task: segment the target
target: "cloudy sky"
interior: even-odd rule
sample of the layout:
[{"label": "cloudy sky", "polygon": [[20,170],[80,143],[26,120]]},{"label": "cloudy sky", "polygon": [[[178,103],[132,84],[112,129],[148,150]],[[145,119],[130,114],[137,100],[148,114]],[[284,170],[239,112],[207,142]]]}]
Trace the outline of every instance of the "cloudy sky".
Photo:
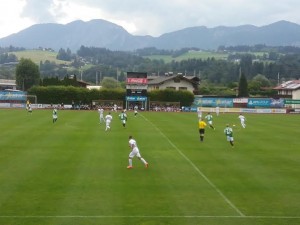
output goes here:
[{"label": "cloudy sky", "polygon": [[0,38],[20,31],[34,24],[47,23],[56,23],[65,24],[77,20],[88,21],[94,19],[104,19],[122,26],[130,33],[137,35],[145,35],[158,36],[164,33],[170,32],[188,27],[199,26],[205,26],[210,28],[222,25],[227,26],[235,26],[249,24],[260,26],[266,25],[281,20],[285,20],[300,24],[300,15],[299,11],[300,5],[300,0],[0,0]]}]

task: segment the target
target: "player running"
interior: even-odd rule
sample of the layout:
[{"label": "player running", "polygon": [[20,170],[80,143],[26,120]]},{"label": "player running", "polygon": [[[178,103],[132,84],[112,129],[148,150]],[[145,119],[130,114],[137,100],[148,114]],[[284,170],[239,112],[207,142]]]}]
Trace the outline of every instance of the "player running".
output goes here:
[{"label": "player running", "polygon": [[148,168],[148,164],[145,160],[145,159],[141,157],[139,150],[137,146],[137,142],[134,140],[132,136],[129,136],[129,147],[131,148],[131,152],[129,154],[129,165],[126,167],[129,169],[133,168],[132,164],[132,160],[134,156],[137,156],[138,159],[142,161],[146,168]]},{"label": "player running", "polygon": [[119,117],[122,122],[123,127],[125,128],[127,119],[127,116],[125,111],[124,109],[120,115],[119,113]]},{"label": "player running", "polygon": [[213,125],[213,117],[210,113],[209,111],[208,113],[205,117],[206,121],[207,120],[210,127],[211,128],[215,130],[215,129]]},{"label": "player running", "polygon": [[234,147],[234,142],[233,133],[233,129],[228,125],[230,124],[227,124],[225,129],[224,130],[225,136],[226,134],[227,141],[229,141],[231,146]]},{"label": "player running", "polygon": [[110,124],[113,118],[110,112],[109,111],[108,115],[105,116],[106,126],[105,132],[106,131],[112,129],[110,128]]},{"label": "player running", "polygon": [[241,113],[238,117],[240,120],[242,127],[245,128],[246,126],[245,122],[246,120],[246,119]]},{"label": "player running", "polygon": [[102,123],[102,120],[104,122],[105,121],[104,118],[104,109],[102,108],[98,108],[99,118],[100,123]]}]

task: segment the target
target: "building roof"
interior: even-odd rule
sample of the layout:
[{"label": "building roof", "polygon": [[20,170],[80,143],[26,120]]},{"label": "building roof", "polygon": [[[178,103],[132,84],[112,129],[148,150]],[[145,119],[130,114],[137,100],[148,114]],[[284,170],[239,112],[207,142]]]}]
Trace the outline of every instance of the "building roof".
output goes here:
[{"label": "building roof", "polygon": [[[161,84],[166,81],[171,80],[175,78],[179,78],[183,80],[185,80],[193,84],[193,85],[197,85],[199,83],[194,80],[194,76],[192,77],[187,77],[180,75],[172,75],[170,76],[161,76],[151,77],[149,78],[148,76],[148,85],[157,85]],[[192,79],[189,79],[190,78]]]},{"label": "building roof", "polygon": [[295,90],[300,89],[300,80],[293,80],[285,82],[278,86],[272,89],[277,90]]},{"label": "building roof", "polygon": [[0,85],[7,85],[16,86],[16,80],[10,80],[4,79],[0,79]]}]

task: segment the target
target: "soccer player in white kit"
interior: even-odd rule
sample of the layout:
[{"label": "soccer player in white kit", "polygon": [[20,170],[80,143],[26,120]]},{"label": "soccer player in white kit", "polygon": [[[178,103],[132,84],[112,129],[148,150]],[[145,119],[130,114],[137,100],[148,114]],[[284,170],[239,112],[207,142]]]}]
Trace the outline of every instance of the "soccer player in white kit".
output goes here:
[{"label": "soccer player in white kit", "polygon": [[106,127],[105,131],[112,129],[110,128],[110,124],[113,118],[112,117],[111,113],[109,111],[108,115],[105,116],[106,126]]},{"label": "soccer player in white kit", "polygon": [[246,120],[246,119],[241,113],[238,117],[240,120],[242,127],[245,128],[246,126],[245,122]]},{"label": "soccer player in white kit", "polygon": [[201,120],[202,118],[202,112],[200,107],[198,107],[197,110],[198,120]]},{"label": "soccer player in white kit", "polygon": [[104,123],[105,119],[104,121],[104,114],[103,116],[104,111],[103,108],[99,108],[98,110],[100,123],[102,123],[102,120]]},{"label": "soccer player in white kit", "polygon": [[129,136],[129,147],[131,148],[131,152],[129,154],[129,165],[126,167],[129,169],[133,168],[132,164],[132,160],[134,156],[138,156],[136,157],[143,162],[146,168],[148,168],[148,164],[145,160],[145,159],[141,157],[139,150],[137,146],[137,142],[134,140],[132,136]]}]

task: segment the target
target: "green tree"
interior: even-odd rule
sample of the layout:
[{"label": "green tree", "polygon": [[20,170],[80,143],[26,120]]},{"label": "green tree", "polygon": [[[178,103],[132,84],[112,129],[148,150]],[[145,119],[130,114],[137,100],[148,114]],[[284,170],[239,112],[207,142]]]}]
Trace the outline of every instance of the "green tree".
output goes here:
[{"label": "green tree", "polygon": [[72,53],[70,49],[68,47],[67,51],[61,48],[60,48],[56,58],[60,60],[71,61],[72,57]]},{"label": "green tree", "polygon": [[247,97],[249,96],[248,89],[248,83],[246,77],[244,73],[243,74],[242,72],[239,80],[238,93],[238,97]]},{"label": "green tree", "polygon": [[244,54],[246,55],[242,55],[240,62],[240,67],[242,68],[242,72],[246,75],[244,76],[251,77],[252,75],[251,71],[252,69],[252,62],[254,58],[254,56],[250,54]]},{"label": "green tree", "polygon": [[101,86],[104,88],[110,89],[115,88],[119,88],[120,86],[120,85],[117,80],[111,77],[104,77],[102,81],[101,82]]},{"label": "green tree", "polygon": [[31,87],[35,85],[39,85],[40,77],[40,73],[38,65],[37,65],[30,59],[26,59],[22,58],[16,67],[16,83],[19,89],[21,89],[25,91]]},{"label": "green tree", "polygon": [[260,74],[256,75],[254,78],[253,76],[253,80],[259,82],[261,87],[270,87],[271,85],[271,83],[266,76],[262,75],[263,74]]}]

